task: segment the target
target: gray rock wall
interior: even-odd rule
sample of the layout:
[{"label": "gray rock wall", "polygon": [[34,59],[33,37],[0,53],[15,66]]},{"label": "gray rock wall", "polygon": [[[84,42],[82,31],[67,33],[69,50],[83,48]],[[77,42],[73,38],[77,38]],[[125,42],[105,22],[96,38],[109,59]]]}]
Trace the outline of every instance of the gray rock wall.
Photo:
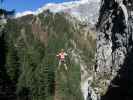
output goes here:
[{"label": "gray rock wall", "polygon": [[99,21],[97,25],[98,32],[97,35],[97,71],[104,72],[109,72],[118,71],[123,64],[126,56],[132,46],[130,43],[131,41],[132,43],[132,37],[133,31],[132,33],[133,27],[133,16],[131,13],[133,12],[132,8],[133,4],[131,1],[127,0],[102,0],[100,12],[99,19]]},{"label": "gray rock wall", "polygon": [[106,93],[100,98],[103,100],[133,100],[133,95],[132,97],[133,89],[133,85],[132,87],[133,80],[132,75],[133,77],[133,60],[132,62],[133,56],[133,0],[102,0],[101,3],[100,13],[99,18],[97,25],[98,32],[97,33],[97,53],[96,58],[97,62],[96,64],[98,73],[106,73],[110,74],[112,78],[110,78],[111,82]]}]

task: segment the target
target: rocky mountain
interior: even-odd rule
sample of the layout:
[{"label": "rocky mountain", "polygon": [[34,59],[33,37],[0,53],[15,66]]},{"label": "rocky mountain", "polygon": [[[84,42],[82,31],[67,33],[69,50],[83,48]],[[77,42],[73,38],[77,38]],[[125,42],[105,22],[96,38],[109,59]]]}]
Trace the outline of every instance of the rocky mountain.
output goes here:
[{"label": "rocky mountain", "polygon": [[15,18],[16,17],[20,17],[30,14],[37,15],[41,13],[45,10],[49,10],[48,9],[52,12],[55,13],[59,12],[63,12],[69,14],[73,17],[77,18],[79,20],[83,23],[83,22],[86,23],[95,25],[94,24],[96,23],[98,16],[100,1],[101,0],[78,0],[80,1],[75,1],[60,3],[51,3],[47,4],[40,8],[35,11],[28,11],[17,13],[16,14]]},{"label": "rocky mountain", "polygon": [[[35,12],[22,13],[17,15],[17,18],[13,19],[9,19],[6,24],[1,25],[1,33],[0,40],[1,44],[0,59],[4,59],[0,61],[2,66],[0,69],[0,83],[0,88],[2,88],[0,91],[0,97],[2,100],[5,99],[10,98],[10,100],[55,100],[132,100],[133,98],[132,94],[133,90],[132,66],[133,50],[132,46],[133,38],[133,0],[101,0],[100,7],[95,6],[100,3],[90,0],[83,0],[81,1],[76,1],[67,3],[57,4],[49,4],[41,8]],[[69,56],[67,59],[68,72],[62,66],[59,72],[57,69],[58,67],[58,59],[55,57],[61,48],[65,49]],[[96,27],[97,31],[96,31],[92,22],[96,23],[97,21]],[[99,17],[97,17],[99,7]],[[96,10],[96,13],[93,12]],[[92,25],[88,25],[91,23]]]},{"label": "rocky mountain", "polygon": [[[132,72],[132,65],[133,67],[132,58],[133,57],[132,54],[133,40],[132,36],[133,32],[133,1],[131,0],[102,0],[101,2],[101,6],[100,11],[99,20],[97,24],[97,30],[98,28],[97,37],[97,54],[96,59],[97,57],[97,62],[96,66],[97,68],[97,73],[101,73],[102,75],[105,80],[106,81],[101,80],[103,83],[106,91],[103,95],[100,100],[132,100],[133,98],[132,94],[133,90],[132,81],[133,83]],[[109,79],[105,79],[104,77],[108,75],[109,76],[111,76],[107,78]],[[102,85],[99,87],[101,87],[103,91]],[[101,88],[97,89],[100,90],[100,89]]]}]

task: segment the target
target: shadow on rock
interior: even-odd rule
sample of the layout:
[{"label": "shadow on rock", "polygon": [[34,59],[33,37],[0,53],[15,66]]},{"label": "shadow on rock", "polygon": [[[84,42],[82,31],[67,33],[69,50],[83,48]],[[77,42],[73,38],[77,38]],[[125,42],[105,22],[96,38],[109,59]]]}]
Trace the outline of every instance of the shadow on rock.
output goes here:
[{"label": "shadow on rock", "polygon": [[112,80],[111,84],[108,89],[107,93],[103,96],[102,95],[101,100],[133,100],[133,48],[128,54],[126,58],[124,63],[119,71],[117,76]]}]

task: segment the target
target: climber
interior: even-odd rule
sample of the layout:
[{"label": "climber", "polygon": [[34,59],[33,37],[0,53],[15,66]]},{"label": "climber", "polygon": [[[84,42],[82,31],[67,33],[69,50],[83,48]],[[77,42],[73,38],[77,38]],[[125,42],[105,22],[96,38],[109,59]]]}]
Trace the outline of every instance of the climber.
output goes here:
[{"label": "climber", "polygon": [[67,71],[66,59],[65,59],[68,54],[64,52],[64,49],[61,49],[61,52],[56,55],[59,59],[59,64],[58,69],[60,69],[60,65],[61,67],[62,63]]}]

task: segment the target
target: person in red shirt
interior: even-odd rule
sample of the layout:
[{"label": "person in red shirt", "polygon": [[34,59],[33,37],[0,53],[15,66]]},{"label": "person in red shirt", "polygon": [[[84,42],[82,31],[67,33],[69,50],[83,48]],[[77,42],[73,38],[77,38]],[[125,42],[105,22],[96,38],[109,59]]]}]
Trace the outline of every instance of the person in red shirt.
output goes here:
[{"label": "person in red shirt", "polygon": [[66,59],[65,59],[68,54],[64,52],[64,49],[61,49],[61,52],[56,55],[59,59],[59,67],[58,67],[60,70],[60,66],[63,64],[64,65],[66,70],[67,70],[67,66],[65,62],[66,62]]}]

